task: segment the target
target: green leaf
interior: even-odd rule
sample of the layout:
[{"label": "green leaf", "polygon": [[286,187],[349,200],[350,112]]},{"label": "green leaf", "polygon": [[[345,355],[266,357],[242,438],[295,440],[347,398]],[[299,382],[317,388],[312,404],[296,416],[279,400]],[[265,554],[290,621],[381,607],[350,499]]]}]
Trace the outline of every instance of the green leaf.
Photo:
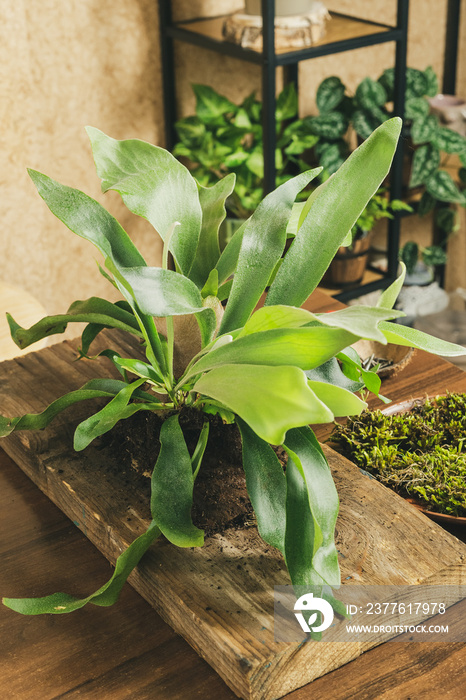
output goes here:
[{"label": "green leaf", "polygon": [[193,482],[196,479],[200,469],[207,444],[208,440],[210,425],[209,421],[205,421],[202,428],[195,448],[192,456],[191,461],[193,477]]},{"label": "green leaf", "polygon": [[283,442],[287,430],[310,423],[327,422],[333,420],[333,414],[317,398],[307,384],[307,379],[302,370],[292,366],[278,366],[244,365],[225,365],[214,369],[201,377],[194,386],[194,391],[213,398],[242,418],[260,438],[267,442],[277,445]]},{"label": "green leaf", "polygon": [[238,112],[238,107],[224,96],[219,94],[212,88],[206,85],[198,84],[191,84],[196,97],[196,113],[200,120],[206,124],[213,123],[218,123],[218,119],[225,114]]},{"label": "green leaf", "polygon": [[315,314],[319,322],[329,326],[342,329],[359,337],[385,343],[385,337],[378,329],[378,325],[381,321],[399,317],[404,315],[403,312],[387,308],[374,307],[353,305],[341,310],[323,314]]},{"label": "green leaf", "polygon": [[439,201],[446,202],[453,202],[463,204],[465,203],[465,198],[463,194],[459,189],[448,172],[443,170],[439,170],[426,180],[425,185],[428,192]]},{"label": "green leaf", "polygon": [[327,144],[327,147],[322,152],[319,158],[319,164],[330,174],[332,174],[338,170],[338,168],[342,166],[348,154],[347,144],[342,140],[338,140],[338,141]]},{"label": "green leaf", "polygon": [[355,415],[359,415],[368,405],[349,390],[324,382],[308,379],[308,385],[320,400],[328,407],[335,417],[339,417]]},{"label": "green leaf", "polygon": [[145,383],[146,379],[142,378],[125,387],[102,409],[78,425],[74,435],[74,450],[79,451],[85,449],[95,438],[104,434],[113,428],[119,420],[123,419],[128,417],[138,410],[146,409],[153,410],[155,405],[145,404],[134,404],[127,406],[135,390]]},{"label": "green leaf", "polygon": [[[118,380],[99,380],[95,379],[88,382],[79,389],[68,393],[50,404],[45,410],[37,414],[26,414],[22,417],[8,418],[0,416],[0,437],[5,437],[15,430],[36,430],[46,428],[57,415],[70,406],[82,401],[95,398],[103,398],[108,397],[112,398],[123,388],[127,386],[127,384]],[[137,398],[141,398],[154,400],[154,397],[143,392]]]},{"label": "green leaf", "polygon": [[434,208],[436,203],[436,199],[430,195],[427,191],[424,191],[420,200],[418,208],[418,215],[421,217],[426,215],[431,212]]},{"label": "green leaf", "polygon": [[309,119],[308,124],[310,131],[314,134],[323,138],[331,140],[336,140],[344,136],[348,128],[348,120],[341,112],[329,112],[319,116],[313,117]]},{"label": "green leaf", "polygon": [[426,144],[415,150],[413,157],[412,171],[410,176],[409,187],[416,187],[424,183],[436,171],[440,164],[440,153],[437,147],[432,144]]},{"label": "green leaf", "polygon": [[164,382],[163,377],[149,364],[139,360],[128,358],[122,358],[118,356],[114,360],[115,365],[140,377],[145,379],[150,382],[156,384],[163,384]]},{"label": "green leaf", "polygon": [[221,334],[240,327],[245,324],[258,302],[285,247],[287,226],[297,194],[319,173],[319,169],[314,169],[291,179],[266,196],[252,216],[246,223],[242,236],[242,242],[231,291],[220,328]]},{"label": "green leaf", "polygon": [[400,259],[406,267],[408,274],[410,274],[413,272],[419,257],[419,247],[417,243],[412,241],[408,241],[402,248],[399,253]]},{"label": "green leaf", "polygon": [[435,222],[438,227],[447,235],[451,233],[455,230],[457,218],[457,215],[454,209],[446,207],[442,207],[436,211],[435,216]]},{"label": "green leaf", "polygon": [[295,84],[291,81],[282,91],[277,98],[276,109],[276,121],[279,123],[285,120],[294,119],[298,112],[298,97],[296,91]]},{"label": "green leaf", "polygon": [[362,109],[371,112],[374,107],[381,107],[387,102],[387,95],[383,85],[379,82],[377,82],[366,76],[358,86],[355,93],[355,97],[358,104]]},{"label": "green leaf", "polygon": [[430,106],[428,101],[423,97],[414,97],[406,100],[405,111],[405,118],[411,120],[422,120],[428,116],[430,112]]},{"label": "green leaf", "polygon": [[331,76],[323,81],[318,87],[316,97],[316,103],[320,113],[322,114],[330,111],[336,108],[342,101],[345,93],[345,87],[339,77]]},{"label": "green leaf", "polygon": [[287,567],[293,586],[310,585],[323,585],[323,579],[313,566],[313,559],[315,552],[319,549],[322,539],[320,529],[314,518],[309,505],[309,496],[306,482],[301,470],[296,466],[296,462],[300,464],[299,457],[292,458],[292,453],[288,452],[289,456],[286,472],[286,521],[285,544],[285,558]]},{"label": "green leaf", "polygon": [[376,306],[385,309],[391,309],[393,308],[404,283],[406,272],[406,265],[401,261],[401,273],[393,283],[386,289],[382,293],[377,302]]},{"label": "green leaf", "polygon": [[143,314],[158,317],[195,313],[203,310],[203,301],[199,289],[190,279],[174,271],[155,267],[136,267],[125,269],[124,274],[125,279],[131,286],[135,300]]},{"label": "green leaf", "polygon": [[427,76],[422,71],[408,67],[406,71],[406,98],[410,99],[413,97],[421,97],[427,94],[428,89],[432,86],[431,75],[428,80]]},{"label": "green leaf", "polygon": [[195,314],[201,335],[201,347],[203,348],[211,342],[214,337],[217,330],[217,315],[221,307],[221,303],[217,297],[209,296],[203,300],[204,310],[201,312]]},{"label": "green leaf", "polygon": [[238,337],[240,337],[254,333],[280,328],[298,328],[307,324],[317,319],[316,315],[304,309],[291,306],[278,305],[276,306],[262,307],[255,311],[249,319],[241,331]]},{"label": "green leaf", "polygon": [[[188,274],[194,259],[200,234],[202,214],[197,184],[187,169],[168,151],[137,139],[118,141],[107,136],[97,129],[88,127],[87,132],[90,138],[97,172],[102,181],[102,191],[115,190],[120,193],[125,204],[130,211],[146,219],[152,224],[163,240],[167,238],[175,221],[180,223],[170,240],[170,249],[182,273]],[[130,262],[125,265],[129,267],[140,266],[142,262]]]},{"label": "green leaf", "polygon": [[466,138],[461,134],[447,127],[439,127],[436,131],[435,135],[431,141],[441,150],[451,154],[459,153],[466,149]]},{"label": "green leaf", "polygon": [[7,318],[13,340],[17,346],[23,349],[43,338],[64,332],[69,322],[82,322],[98,324],[102,327],[118,328],[136,335],[141,335],[137,322],[133,314],[110,302],[96,297],[83,301],[76,301],[71,305],[66,314],[45,317],[28,329],[24,329],[15,322],[11,315],[7,313]]},{"label": "green leaf", "polygon": [[423,249],[422,254],[422,258],[424,263],[428,266],[435,266],[442,265],[446,264],[447,260],[447,254],[440,246],[434,245],[433,246],[429,246]]},{"label": "green leaf", "polygon": [[236,419],[242,437],[243,465],[246,477],[247,490],[256,516],[259,533],[264,541],[284,553],[285,526],[286,520],[286,478],[282,467],[273,449],[265,442],[245,423],[240,419]]},{"label": "green leaf", "polygon": [[218,272],[216,268],[213,268],[210,273],[204,286],[201,291],[201,295],[204,300],[207,296],[212,296],[216,297],[218,293]]},{"label": "green leaf", "polygon": [[359,375],[357,375],[357,380],[348,378],[342,371],[336,358],[332,358],[319,366],[310,370],[305,371],[306,376],[312,381],[325,382],[346,389],[351,392],[360,391],[364,386],[364,382],[359,381]]},{"label": "green leaf", "polygon": [[431,66],[429,66],[424,70],[424,75],[426,82],[426,90],[425,94],[429,97],[435,97],[439,92],[438,80],[437,76]]},{"label": "green leaf", "polygon": [[248,158],[245,162],[247,168],[256,176],[261,179],[264,177],[264,160],[263,156],[262,151],[254,151]]},{"label": "green leaf", "polygon": [[151,483],[151,512],[154,521],[168,540],[177,546],[184,547],[193,547],[202,546],[204,541],[204,532],[193,525],[191,515],[194,479],[191,460],[181,428],[178,421],[178,415],[173,415],[165,420],[162,426],[160,434],[161,449],[152,474]]},{"label": "green leaf", "polygon": [[420,144],[432,141],[438,129],[438,120],[433,114],[426,117],[415,121],[414,121],[411,128],[411,136],[414,144]]},{"label": "green leaf", "polygon": [[265,305],[285,304],[300,307],[318,284],[342,242],[360,215],[369,200],[377,190],[389,170],[401,128],[401,120],[395,118],[386,122],[373,133],[359,148],[355,150],[339,170],[317,190],[314,199],[309,200],[303,210],[304,220],[269,291]]},{"label": "green leaf", "polygon": [[387,97],[387,101],[392,101],[394,93],[394,68],[386,69],[378,79],[378,81],[383,87],[386,93]]},{"label": "green leaf", "polygon": [[448,357],[462,356],[466,354],[466,348],[456,344],[439,339],[422,332],[409,327],[405,326],[382,322],[380,328],[389,342],[394,344],[417,348],[433,354]]},{"label": "green leaf", "polygon": [[342,363],[342,370],[346,376],[354,381],[362,380],[364,386],[370,391],[380,398],[379,393],[381,385],[381,379],[375,372],[363,369],[361,364],[361,360],[354,348],[349,347],[337,355],[338,360]]},{"label": "green leaf", "polygon": [[175,122],[175,128],[182,143],[189,148],[198,148],[202,146],[206,131],[205,125],[203,123],[196,115],[191,115]]},{"label": "green leaf", "polygon": [[106,607],[114,604],[117,600],[125,582],[150,546],[161,533],[152,521],[147,531],[138,537],[117,559],[114,572],[109,581],[88,597],[80,599],[65,593],[56,593],[46,597],[17,599],[9,598],[3,598],[3,603],[9,608],[24,615],[51,614],[61,614],[68,613],[83,607],[88,603]]},{"label": "green leaf", "polygon": [[145,262],[127,234],[117,221],[97,202],[80,191],[61,184],[34,170],[27,170],[41,196],[53,214],[59,219],[73,232],[79,236],[93,243],[104,256],[110,258],[118,268],[145,265]]},{"label": "green leaf", "polygon": [[207,353],[192,366],[187,377],[201,373],[226,364],[270,365],[281,366],[290,365],[306,370],[318,366],[331,357],[337,352],[357,340],[358,336],[348,331],[337,328],[328,328],[320,325],[308,328],[278,328],[246,335]]},{"label": "green leaf", "polygon": [[[286,435],[285,446],[289,455],[287,470],[287,485],[291,487],[291,494],[295,496],[293,500],[298,507],[296,513],[292,512],[291,503],[287,500],[287,520],[285,546],[285,555],[292,579],[294,585],[324,583],[334,587],[340,587],[340,575],[337,550],[335,544],[335,528],[339,505],[338,494],[326,459],[311,429],[307,427],[291,430]],[[302,522],[304,542],[300,542],[298,517],[304,515]],[[307,497],[309,515],[306,514],[305,501]],[[291,466],[291,478],[288,482],[288,472]]]},{"label": "green leaf", "polygon": [[213,187],[205,188],[199,185],[199,196],[202,212],[202,222],[199,240],[195,258],[189,274],[190,279],[196,283],[199,288],[203,287],[207,280],[210,273],[215,267],[220,257],[219,236],[219,228],[226,215],[225,204],[226,199],[232,194],[235,184],[235,174],[230,174],[218,181]]},{"label": "green leaf", "polygon": [[353,126],[357,134],[363,139],[367,139],[382,122],[384,121],[385,115],[382,116],[377,114],[372,111],[364,110],[356,110],[353,115]]}]

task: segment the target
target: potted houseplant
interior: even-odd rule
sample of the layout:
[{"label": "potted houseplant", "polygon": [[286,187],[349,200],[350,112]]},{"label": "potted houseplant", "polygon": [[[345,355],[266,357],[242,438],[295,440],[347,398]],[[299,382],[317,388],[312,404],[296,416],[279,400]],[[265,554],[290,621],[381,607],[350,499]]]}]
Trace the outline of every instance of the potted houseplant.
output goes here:
[{"label": "potted houseplant", "polygon": [[[103,275],[120,291],[122,299],[114,304],[98,297],[73,303],[66,314],[48,317],[26,330],[9,317],[13,339],[21,347],[64,330],[69,322],[87,322],[81,341],[81,354],[88,356],[90,345],[104,327],[117,328],[140,339],[146,358],[122,357],[110,349],[104,352],[121,373],[121,380],[97,379],[53,402],[43,413],[0,419],[1,434],[44,427],[65,408],[88,398],[104,398],[107,404],[76,427],[73,446],[79,452],[121,420],[140,412],[160,412],[164,419],[160,432],[161,449],[151,476],[151,523],[118,558],[114,574],[106,584],[84,599],[61,593],[41,598],[6,599],[4,604],[23,614],[67,613],[90,603],[107,606],[116,600],[125,580],[155,539],[162,534],[174,545],[188,548],[201,546],[205,535],[192,521],[193,490],[208,439],[212,414],[226,423],[236,422],[241,435],[246,482],[262,539],[283,553],[293,583],[308,585],[344,613],[331,591],[341,583],[334,534],[339,499],[325,457],[309,425],[360,412],[365,407],[345,373],[358,376],[357,388],[365,385],[377,393],[380,381],[373,372],[367,372],[343,349],[359,338],[371,338],[453,355],[465,353],[463,348],[388,322],[401,314],[392,308],[403,277],[384,292],[377,308],[356,307],[317,316],[299,307],[316,286],[339,246],[388,172],[401,127],[400,119],[393,119],[380,126],[332,177],[308,199],[302,211],[296,235],[272,283],[263,308],[254,310],[285,249],[287,223],[297,195],[320,171],[301,173],[269,194],[220,254],[217,231],[225,213],[224,204],[235,184],[231,174],[208,189],[198,184],[183,165],[166,151],[138,140],[116,141],[96,129],[88,129],[97,168],[104,190],[117,190],[130,210],[150,220],[164,241],[162,268],[149,267],[118,222],[98,202],[35,171],[29,174],[49,209],[78,235],[93,243],[104,257]],[[189,351],[177,369],[174,361],[180,345],[176,319],[190,316],[198,331],[188,338]],[[190,455],[179,420],[180,412],[196,415],[197,443]],[[288,458],[285,472],[272,447],[281,445]],[[156,319],[165,319],[164,335],[157,328]],[[176,268],[169,269],[169,252]]]},{"label": "potted houseplant", "polygon": [[[264,166],[262,132],[262,104],[252,93],[239,105],[232,102],[209,86],[194,84],[192,88],[196,97],[195,114],[179,120],[175,125],[180,140],[172,150],[175,155],[187,160],[196,179],[204,186],[212,186],[220,179],[231,173],[236,174],[235,188],[227,200],[228,219],[224,222],[224,241],[228,241],[234,232],[255,210],[263,198]],[[298,102],[295,86],[292,82],[278,95],[276,110],[277,134],[276,166],[277,172],[276,185],[282,184],[292,176],[307,170],[309,166],[302,161],[302,155],[319,140],[303,127],[303,121],[297,118]]]},{"label": "potted houseplant", "polygon": [[434,271],[436,266],[445,265],[447,261],[447,255],[443,247],[439,245],[434,245],[423,247],[414,241],[407,241],[399,251],[400,260],[406,265],[407,276],[406,274],[405,284],[428,284],[432,282],[434,278]]},{"label": "potted houseplant", "polygon": [[[423,71],[408,67],[406,75],[407,84],[406,89],[405,118],[410,131],[411,145],[407,160],[407,186],[412,189],[422,187],[423,194],[418,207],[418,214],[422,216],[435,209],[436,226],[447,235],[454,230],[456,218],[455,205],[466,206],[466,198],[464,193],[466,156],[466,140],[464,136],[441,124],[437,116],[430,113],[429,99],[438,93],[438,80],[431,67]],[[375,81],[366,77],[351,95],[338,76],[327,77],[320,85],[317,91],[316,100],[320,115],[304,120],[310,131],[320,138],[315,148],[318,161],[331,173],[335,171],[350,151],[350,140],[347,135],[354,131],[359,139],[364,139],[379,125],[391,116],[390,104],[393,99],[394,79],[394,69],[388,69]],[[448,163],[452,155],[460,159],[460,168],[456,166],[457,177],[453,179]]]}]

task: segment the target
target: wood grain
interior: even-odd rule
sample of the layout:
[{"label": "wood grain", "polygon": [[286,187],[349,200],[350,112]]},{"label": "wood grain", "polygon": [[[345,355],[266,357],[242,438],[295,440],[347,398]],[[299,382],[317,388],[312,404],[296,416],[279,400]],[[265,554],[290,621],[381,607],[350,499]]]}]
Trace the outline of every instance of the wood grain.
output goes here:
[{"label": "wood grain", "polygon": [[[217,671],[241,697],[275,698],[349,661],[364,650],[357,644],[320,645],[318,656],[310,646],[277,645],[273,640],[272,617],[272,586],[287,583],[288,579],[282,560],[261,542],[254,528],[241,532],[229,532],[210,538],[202,550],[178,550],[164,541],[157,542],[132,578],[132,583]],[[448,577],[449,569],[456,575],[465,573],[462,563],[466,547],[375,481],[363,475],[352,465],[326,448],[337,483],[342,503],[338,526],[338,547],[342,555],[343,579],[373,583],[416,583],[439,574]],[[147,525],[148,505],[130,485],[109,478],[107,455],[91,446],[79,456],[69,454],[72,427],[89,409],[81,405],[41,434],[19,433],[4,441],[6,449],[28,474],[69,516],[111,561]],[[74,363],[73,345],[64,343],[2,365],[0,396],[4,413],[15,414],[27,410],[38,410],[66,389],[77,388],[96,371],[94,364],[85,361]],[[80,577],[70,592],[85,594],[88,590]],[[46,386],[43,375],[49,371],[57,380]],[[112,347],[125,353],[128,349],[117,346],[118,341],[113,336]],[[38,594],[34,591],[22,591],[23,595]]]},{"label": "wood grain", "polygon": [[[316,42],[319,46],[332,43],[379,33],[387,31],[384,27],[331,13],[331,19],[326,25],[326,34]],[[225,17],[218,17],[209,19],[186,23],[180,23],[180,27],[189,31],[193,31],[208,37],[219,41],[223,41],[222,30]],[[276,52],[278,54],[288,53],[291,50],[287,47],[277,47]]]}]

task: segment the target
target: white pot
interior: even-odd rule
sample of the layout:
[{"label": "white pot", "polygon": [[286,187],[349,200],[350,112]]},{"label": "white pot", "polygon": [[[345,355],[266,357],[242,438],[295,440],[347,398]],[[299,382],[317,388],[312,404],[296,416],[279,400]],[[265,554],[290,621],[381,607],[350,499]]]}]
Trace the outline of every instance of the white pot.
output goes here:
[{"label": "white pot", "polygon": [[[307,14],[311,12],[315,4],[315,0],[275,0],[275,12],[276,16],[281,16]],[[261,15],[261,0],[245,0],[245,10],[247,14],[254,15]]]}]

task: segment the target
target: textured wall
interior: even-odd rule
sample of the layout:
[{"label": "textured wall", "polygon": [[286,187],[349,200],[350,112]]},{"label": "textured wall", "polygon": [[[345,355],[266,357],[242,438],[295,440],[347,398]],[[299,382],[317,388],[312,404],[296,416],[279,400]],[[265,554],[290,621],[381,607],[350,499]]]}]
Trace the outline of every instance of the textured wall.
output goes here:
[{"label": "textured wall", "polygon": [[[26,167],[36,168],[61,181],[79,188],[103,202],[124,225],[152,262],[159,259],[160,243],[148,224],[128,214],[115,193],[101,196],[84,127],[88,123],[117,138],[137,137],[163,145],[163,128],[157,6],[156,0],[83,0],[59,3],[53,0],[1,0],[2,20],[0,27],[0,192],[2,255],[0,280],[23,287],[37,298],[50,313],[61,311],[73,300],[95,293],[105,295],[113,292],[96,272],[94,248],[70,233],[48,211],[26,175]],[[260,95],[260,73],[257,67],[195,47],[176,44],[177,90],[180,115],[188,113],[194,108],[189,82],[207,82],[237,101],[255,89]],[[393,62],[393,46],[386,45],[304,62],[300,69],[302,113],[312,110],[314,89],[325,76],[337,73],[352,87],[366,74],[376,76]],[[446,0],[412,0],[410,13],[409,64],[421,68],[431,64],[440,73],[444,47]],[[330,9],[392,21],[396,0],[328,0]],[[172,0],[177,19],[239,10],[242,0]],[[466,95],[466,10],[462,16],[459,91]]]},{"label": "textured wall", "polygon": [[35,296],[50,313],[63,311],[72,300],[95,294],[112,294],[112,288],[99,275],[94,261],[99,255],[92,246],[68,231],[48,210],[36,192],[26,172],[27,167],[35,168],[66,184],[80,188],[106,205],[148,253],[158,259],[159,239],[147,223],[127,214],[116,193],[102,196],[84,126],[94,125],[116,138],[137,137],[154,142],[159,142],[162,122],[157,6],[152,0],[86,0],[58,3],[54,0],[3,0],[0,30],[0,103],[1,117],[0,146],[1,236],[3,252],[0,279],[24,288]]}]

